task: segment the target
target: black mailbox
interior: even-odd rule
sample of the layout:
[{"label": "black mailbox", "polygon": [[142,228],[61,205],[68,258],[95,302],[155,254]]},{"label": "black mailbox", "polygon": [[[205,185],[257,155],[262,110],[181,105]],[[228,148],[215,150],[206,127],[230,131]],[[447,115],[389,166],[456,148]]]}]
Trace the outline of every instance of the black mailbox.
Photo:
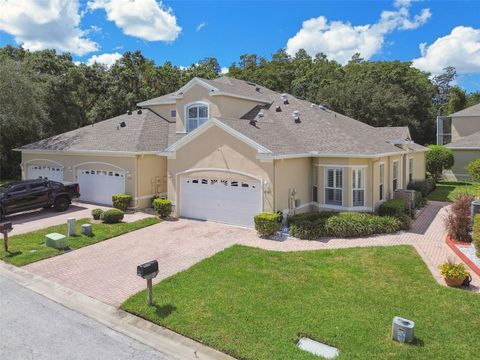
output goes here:
[{"label": "black mailbox", "polygon": [[8,233],[12,231],[13,230],[12,223],[10,222],[3,222],[5,223],[0,223],[0,233]]},{"label": "black mailbox", "polygon": [[158,262],[157,260],[153,260],[146,263],[137,266],[137,275],[143,278],[151,278],[155,277],[158,273]]}]

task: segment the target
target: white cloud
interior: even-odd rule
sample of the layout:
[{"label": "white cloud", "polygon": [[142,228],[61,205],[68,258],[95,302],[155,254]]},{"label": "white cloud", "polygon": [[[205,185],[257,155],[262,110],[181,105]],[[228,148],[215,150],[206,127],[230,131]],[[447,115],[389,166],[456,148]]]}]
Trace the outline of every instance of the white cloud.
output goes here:
[{"label": "white cloud", "polygon": [[229,68],[227,67],[222,67],[221,69],[221,73],[223,74],[227,74],[229,72]]},{"label": "white cloud", "polygon": [[81,19],[78,0],[46,0],[42,1],[28,0],[0,0],[0,30],[12,35],[17,43],[22,44],[24,48],[35,51],[49,48],[53,48],[62,52],[70,52],[77,55],[83,55],[90,52],[98,50],[98,44],[86,38],[87,33],[79,28]]},{"label": "white cloud", "polygon": [[174,41],[178,36],[182,28],[177,25],[177,20],[171,9],[163,6],[162,3],[155,0],[90,0],[87,5],[90,10],[104,9],[107,15],[107,19],[114,22],[116,26],[122,29],[125,34],[149,41]]},{"label": "white cloud", "polygon": [[203,28],[207,26],[207,23],[205,22],[203,22],[199,24],[196,28],[196,32],[198,32],[203,29]]},{"label": "white cloud", "polygon": [[450,34],[436,39],[430,46],[423,42],[419,45],[421,56],[413,60],[413,66],[422,70],[436,74],[441,73],[444,68],[448,66],[454,66],[459,73],[467,73],[480,72],[480,29],[476,29],[471,27],[459,26],[453,29]]},{"label": "white cloud", "polygon": [[116,61],[120,59],[122,56],[120,53],[116,52],[114,53],[106,53],[99,55],[94,55],[90,58],[87,60],[86,64],[88,65],[92,65],[95,63],[101,64],[109,68],[114,65]]},{"label": "white cloud", "polygon": [[423,9],[420,14],[416,15],[411,18],[409,10],[410,4],[410,0],[397,0],[395,3],[396,10],[390,11],[383,11],[377,23],[355,26],[348,22],[338,21],[329,21],[326,17],[322,16],[304,21],[300,30],[292,37],[287,41],[287,51],[290,55],[294,55],[299,49],[304,49],[312,56],[320,52],[325,54],[331,59],[333,59],[343,64],[347,63],[355,53],[360,53],[361,57],[368,59],[381,50],[383,45],[385,36],[389,33],[395,30],[408,30],[417,28],[425,23],[431,16],[430,9]]}]

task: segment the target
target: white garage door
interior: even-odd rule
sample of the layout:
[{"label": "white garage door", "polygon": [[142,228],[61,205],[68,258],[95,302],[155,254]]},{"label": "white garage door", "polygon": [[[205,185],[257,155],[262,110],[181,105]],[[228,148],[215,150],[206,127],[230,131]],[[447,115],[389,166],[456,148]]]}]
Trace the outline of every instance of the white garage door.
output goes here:
[{"label": "white garage door", "polygon": [[259,181],[241,181],[218,179],[187,177],[183,177],[181,185],[181,204],[180,211],[182,216],[190,218],[216,221],[224,223],[253,227],[254,223],[253,217],[262,211],[261,200],[261,186]]},{"label": "white garage door", "polygon": [[80,200],[99,204],[112,205],[112,195],[119,193],[125,193],[125,176],[123,172],[92,169],[87,169],[86,168],[77,170],[77,180],[79,184],[81,193]]},{"label": "white garage door", "polygon": [[40,178],[62,182],[64,179],[64,171],[62,167],[56,166],[28,165],[27,170],[27,179],[36,179]]}]

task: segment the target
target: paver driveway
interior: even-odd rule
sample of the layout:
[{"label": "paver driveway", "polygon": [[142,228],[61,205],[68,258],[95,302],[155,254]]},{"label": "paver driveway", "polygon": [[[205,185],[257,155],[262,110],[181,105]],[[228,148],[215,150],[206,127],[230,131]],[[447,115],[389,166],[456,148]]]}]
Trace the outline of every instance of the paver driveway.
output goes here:
[{"label": "paver driveway", "polygon": [[[278,251],[298,251],[343,248],[350,247],[387,246],[407,244],[415,247],[439,283],[444,284],[439,274],[438,265],[449,257],[459,259],[444,242],[445,231],[443,221],[446,203],[430,202],[418,219],[413,223],[411,231],[394,234],[352,239],[323,239],[319,241],[310,241],[291,239],[279,241],[260,239],[254,230],[214,223],[182,219],[175,221],[167,221],[53,258],[28,265],[26,269],[104,302],[118,306],[131,295],[145,288],[145,281],[136,276],[136,265],[154,259],[159,260],[160,272],[154,282],[158,282],[165,278],[188,268],[194,264],[234,244],[240,244]],[[479,291],[480,278],[474,274],[472,290]]]}]

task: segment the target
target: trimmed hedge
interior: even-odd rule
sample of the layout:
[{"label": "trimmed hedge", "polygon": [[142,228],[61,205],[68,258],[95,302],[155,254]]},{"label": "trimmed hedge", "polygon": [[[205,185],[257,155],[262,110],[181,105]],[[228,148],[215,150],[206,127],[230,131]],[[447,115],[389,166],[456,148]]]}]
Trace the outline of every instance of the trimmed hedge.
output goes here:
[{"label": "trimmed hedge", "polygon": [[393,200],[388,200],[382,203],[379,207],[378,212],[380,216],[389,216],[397,218],[401,218],[403,216],[408,215],[408,209],[407,205],[405,201],[401,199],[391,199]]},{"label": "trimmed hedge", "polygon": [[279,214],[275,213],[262,212],[254,217],[255,228],[261,237],[267,237],[272,236],[279,230],[280,224],[279,222],[280,216]]},{"label": "trimmed hedge", "polygon": [[407,186],[407,189],[412,190],[420,191],[423,197],[427,197],[436,187],[436,183],[434,179],[430,178],[429,179],[423,180],[418,180],[410,182]]},{"label": "trimmed hedge", "polygon": [[366,213],[344,212],[346,213],[323,212],[315,212],[296,215],[289,218],[289,225],[290,235],[302,239],[312,240],[327,236],[347,238],[350,237],[361,237],[381,233],[392,233],[397,232],[402,229],[402,222],[398,219],[388,216],[379,216]]},{"label": "trimmed hedge", "polygon": [[130,204],[132,200],[132,196],[127,194],[116,194],[112,195],[112,200],[113,206],[117,209],[124,211],[126,211],[130,205]]},{"label": "trimmed hedge", "polygon": [[101,209],[97,208],[95,209],[93,209],[91,213],[94,220],[100,220],[102,216],[102,214],[105,212]]},{"label": "trimmed hedge", "polygon": [[161,218],[165,218],[171,215],[173,208],[171,200],[167,199],[155,198],[152,203],[153,207],[157,212]]},{"label": "trimmed hedge", "polygon": [[473,227],[472,238],[476,251],[477,256],[480,257],[480,214],[476,214],[474,217],[474,222]]},{"label": "trimmed hedge", "polygon": [[110,209],[104,212],[103,213],[101,219],[106,223],[107,223],[111,224],[120,222],[124,217],[124,212],[118,209]]}]

